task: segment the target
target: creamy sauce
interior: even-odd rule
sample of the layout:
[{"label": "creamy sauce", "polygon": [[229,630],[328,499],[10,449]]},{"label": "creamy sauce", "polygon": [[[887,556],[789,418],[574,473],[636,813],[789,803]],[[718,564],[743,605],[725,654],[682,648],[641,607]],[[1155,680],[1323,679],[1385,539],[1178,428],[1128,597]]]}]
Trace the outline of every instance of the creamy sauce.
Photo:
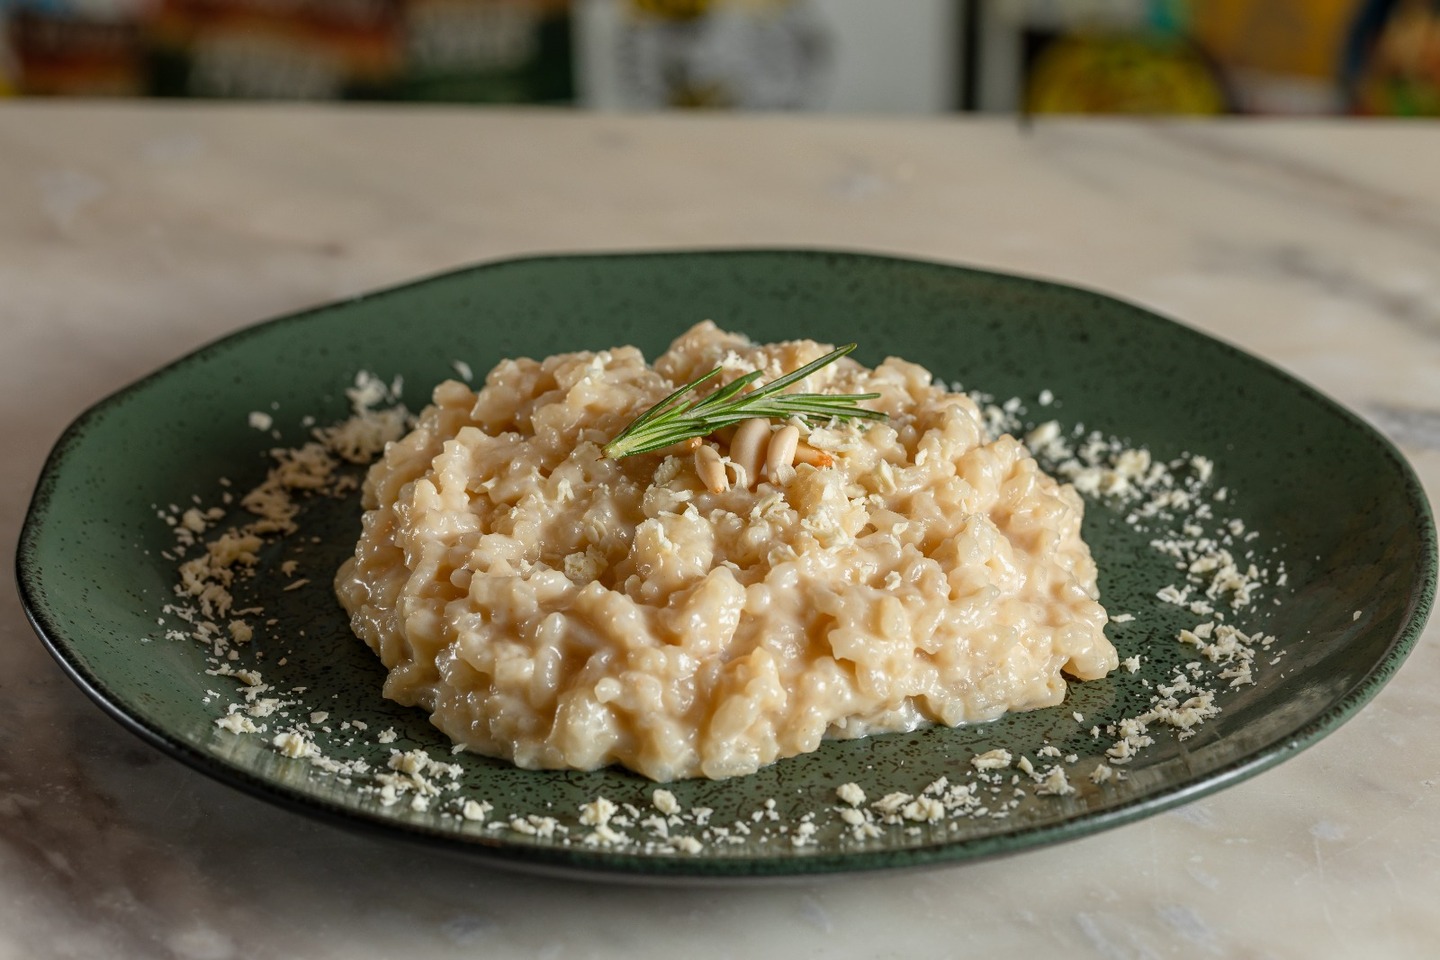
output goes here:
[{"label": "creamy sauce", "polygon": [[807,340],[759,346],[706,322],[689,331],[650,367],[634,347],[501,362],[478,393],[455,381],[441,383],[412,433],[390,446],[366,479],[364,529],[354,557],[338,573],[335,586],[356,631],[388,668],[385,696],[427,710],[436,726],[468,750],[510,759],[521,767],[593,769],[617,763],[656,780],[744,775],[779,759],[815,750],[824,739],[975,722],[1063,701],[1066,678],[1097,679],[1118,666],[1097,598],[1095,565],[1080,533],[1083,505],[1077,493],[1041,472],[1022,444],[1008,435],[988,440],[979,409],[913,363],[891,358],[872,371],[846,358],[797,385],[803,392],[875,393],[888,422],[800,429],[802,441],[834,456],[831,466],[799,465],[756,483],[710,492],[689,456],[645,454],[614,462],[600,447],[651,404],[718,364],[728,379],[761,368],[769,381],[822,355],[830,348]]}]

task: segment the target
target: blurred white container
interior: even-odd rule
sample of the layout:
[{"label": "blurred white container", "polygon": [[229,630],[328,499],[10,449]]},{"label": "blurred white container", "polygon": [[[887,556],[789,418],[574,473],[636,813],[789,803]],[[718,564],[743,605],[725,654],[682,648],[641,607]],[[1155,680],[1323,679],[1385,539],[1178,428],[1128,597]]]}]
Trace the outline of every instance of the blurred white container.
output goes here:
[{"label": "blurred white container", "polygon": [[576,0],[574,11],[577,99],[585,107],[618,110],[648,110],[679,106],[707,106],[740,109],[792,109],[860,113],[935,113],[957,108],[962,45],[960,5],[952,0],[906,0],[902,3],[861,0],[695,0]]}]

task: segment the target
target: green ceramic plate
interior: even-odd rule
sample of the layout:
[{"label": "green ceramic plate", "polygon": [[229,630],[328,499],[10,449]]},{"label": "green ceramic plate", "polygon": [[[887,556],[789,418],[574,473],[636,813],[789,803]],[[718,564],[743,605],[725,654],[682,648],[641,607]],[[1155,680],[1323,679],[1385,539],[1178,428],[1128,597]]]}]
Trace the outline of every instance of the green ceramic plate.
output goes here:
[{"label": "green ceramic plate", "polygon": [[[128,728],[202,772],[295,810],[531,869],[638,878],[753,878],[931,865],[1007,853],[1088,834],[1195,798],[1281,762],[1342,724],[1380,689],[1415,643],[1433,599],[1437,552],[1433,520],[1419,484],[1398,451],[1353,415],[1287,375],[1231,347],[1121,301],[1050,283],[947,266],[843,253],[751,251],[539,258],[491,264],[255,326],[185,357],[90,409],[61,437],[42,475],[20,542],[18,570],[24,601],[39,635],[77,684]],[[1222,712],[1184,741],[1164,727],[1118,781],[1094,785],[1087,776],[1115,739],[1088,731],[1142,712],[1156,685],[1199,656],[1174,638],[1202,619],[1154,596],[1179,575],[1114,504],[1092,503],[1086,520],[1109,609],[1136,616],[1109,629],[1123,656],[1143,655],[1144,669],[1073,687],[1066,704],[982,725],[836,743],[742,779],[670,785],[684,814],[668,832],[707,840],[692,853],[654,837],[652,785],[624,772],[534,773],[450,750],[423,715],[380,699],[381,667],[351,634],[327,583],[359,531],[355,498],[309,501],[298,540],[267,546],[262,565],[300,553],[310,585],[282,592],[283,577],[260,577],[240,595],[277,619],[256,641],[266,680],[282,690],[303,685],[305,706],[269,720],[272,731],[320,709],[330,717],[312,725],[328,757],[383,763],[391,748],[418,749],[459,765],[460,776],[422,812],[365,790],[366,775],[345,780],[279,754],[266,737],[217,730],[235,683],[210,674],[198,644],[164,637],[176,565],[160,556],[174,538],[156,512],[198,500],[209,505],[262,479],[273,438],[246,423],[250,411],[268,411],[287,445],[303,439],[308,416],[335,422],[348,413],[343,391],[358,370],[403,377],[413,407],[462,360],[480,375],[499,359],[636,343],[653,357],[681,330],[707,316],[762,341],[800,336],[859,344],[861,362],[903,355],[966,387],[1024,400],[1032,412],[1143,444],[1162,460],[1200,452],[1216,462],[1210,490],[1228,489],[1207,525],[1238,516],[1256,537],[1236,542],[1285,585],[1268,587],[1230,623],[1277,638],[1256,662],[1255,683],[1221,693]],[[872,801],[895,792],[917,795],[942,776],[955,786],[975,781],[970,758],[995,747],[1067,770],[1074,793],[1041,796],[1028,777],[976,786],[983,812],[879,825],[863,839],[837,813],[836,786],[854,781]],[[623,848],[586,845],[578,807],[600,795],[635,808]],[[456,815],[464,797],[492,806],[484,823]],[[539,833],[518,832],[509,821],[534,815]],[[690,811],[705,807],[710,833]]]}]

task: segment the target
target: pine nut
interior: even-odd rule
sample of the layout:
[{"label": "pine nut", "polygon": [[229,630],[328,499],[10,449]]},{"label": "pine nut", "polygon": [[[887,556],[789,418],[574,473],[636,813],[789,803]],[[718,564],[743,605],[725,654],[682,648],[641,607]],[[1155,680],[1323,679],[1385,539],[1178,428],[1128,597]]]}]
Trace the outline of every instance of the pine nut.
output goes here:
[{"label": "pine nut", "polygon": [[765,418],[752,418],[740,423],[730,444],[729,457],[732,462],[742,473],[737,479],[738,484],[751,488],[758,482],[760,469],[770,437],[770,421]]},{"label": "pine nut", "polygon": [[794,461],[817,467],[828,467],[834,464],[834,458],[830,453],[813,447],[806,443],[801,442],[797,444]]},{"label": "pine nut", "polygon": [[729,481],[723,461],[717,449],[707,444],[702,444],[695,449],[694,462],[697,475],[711,493],[722,493],[729,489]]},{"label": "pine nut", "polygon": [[695,451],[702,443],[701,438],[697,437],[693,437],[676,443],[654,452],[663,457],[675,455],[681,455]]},{"label": "pine nut", "polygon": [[785,425],[771,435],[766,457],[766,476],[773,482],[778,482],[782,471],[789,470],[793,465],[798,444],[799,431],[795,425]]}]

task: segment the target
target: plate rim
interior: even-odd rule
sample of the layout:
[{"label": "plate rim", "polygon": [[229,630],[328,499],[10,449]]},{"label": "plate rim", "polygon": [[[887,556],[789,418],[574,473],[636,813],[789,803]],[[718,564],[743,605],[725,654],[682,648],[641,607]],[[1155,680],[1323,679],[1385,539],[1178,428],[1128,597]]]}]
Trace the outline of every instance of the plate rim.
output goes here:
[{"label": "plate rim", "polygon": [[[768,246],[561,252],[504,257],[465,265],[253,322],[198,346],[90,404],[65,427],[44,460],[17,537],[15,574],[22,610],[44,647],[87,697],[131,733],[185,765],[249,796],[324,822],[368,834],[414,842],[449,853],[529,872],[588,879],[598,876],[629,882],[690,882],[726,884],[759,880],[785,881],[956,865],[1006,856],[1095,834],[1209,795],[1288,760],[1338,729],[1380,692],[1414,649],[1433,610],[1440,559],[1433,508],[1411,463],[1389,438],[1358,414],[1298,376],[1223,339],[1127,298],[1081,284],[952,262],[840,248]],[[88,426],[153,381],[250,338],[348,305],[395,295],[445,279],[483,271],[558,262],[709,257],[856,259],[910,265],[1004,278],[1120,303],[1146,318],[1210,342],[1236,359],[1307,393],[1378,446],[1395,463],[1417,523],[1421,556],[1406,598],[1403,625],[1389,637],[1382,656],[1326,710],[1308,720],[1282,742],[1259,747],[1209,773],[1202,779],[1054,823],[1017,828],[987,837],[934,841],[904,847],[734,857],[663,855],[505,842],[496,836],[454,833],[340,804],[324,797],[286,789],[199,749],[127,708],[126,699],[81,663],[72,640],[49,617],[34,552],[48,515],[58,472]]]}]

